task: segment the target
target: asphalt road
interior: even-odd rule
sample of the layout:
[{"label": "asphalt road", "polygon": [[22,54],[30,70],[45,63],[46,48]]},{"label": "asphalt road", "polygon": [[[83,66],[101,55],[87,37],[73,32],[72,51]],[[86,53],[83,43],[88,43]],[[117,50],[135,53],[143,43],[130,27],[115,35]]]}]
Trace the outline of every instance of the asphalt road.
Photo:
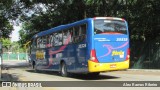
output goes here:
[{"label": "asphalt road", "polygon": [[[52,82],[44,82],[49,84],[47,85],[57,84],[61,84],[62,86],[47,87],[43,87],[39,88],[40,87],[35,88],[23,87],[18,87],[14,88],[2,87],[0,89],[3,90],[45,90],[68,90],[66,89],[73,90],[78,90],[76,89],[83,90],[81,89],[86,90],[115,90],[113,89],[120,90],[141,90],[145,89],[150,90],[159,90],[160,88],[160,87],[135,87],[127,86],[129,87],[124,87],[125,84],[123,83],[127,82],[127,85],[130,85],[128,83],[127,81],[148,81],[151,83],[152,83],[151,81],[160,81],[160,70],[132,70],[120,71],[108,72],[102,73],[97,77],[92,77],[85,75],[74,74],[69,77],[61,77],[58,72],[50,72],[46,71],[40,72],[35,72],[28,66],[28,62],[26,61],[5,61],[4,64],[5,67],[3,68],[2,73],[2,80],[13,81],[54,81]],[[139,84],[138,82],[134,82],[135,84]],[[65,85],[69,85],[69,87],[65,87]],[[105,86],[104,82],[105,83],[108,84]],[[113,84],[113,87],[110,87],[110,84],[112,86]],[[99,87],[102,85],[104,87]],[[119,82],[119,81],[123,81],[124,82]],[[116,86],[120,86],[121,87],[116,87]],[[157,83],[155,82],[154,82],[155,84]],[[105,87],[107,86],[109,86],[109,87]],[[89,86],[91,87],[86,87]]]}]

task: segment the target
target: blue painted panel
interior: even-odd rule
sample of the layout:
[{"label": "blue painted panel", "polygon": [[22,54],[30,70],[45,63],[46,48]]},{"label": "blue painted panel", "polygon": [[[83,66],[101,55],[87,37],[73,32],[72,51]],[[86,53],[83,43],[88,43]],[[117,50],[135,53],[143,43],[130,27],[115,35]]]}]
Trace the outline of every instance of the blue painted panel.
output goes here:
[{"label": "blue painted panel", "polygon": [[118,34],[114,35],[109,35],[101,34],[99,35],[95,35],[94,38],[94,44],[96,52],[96,54],[98,61],[102,63],[111,62],[120,62],[126,60],[127,52],[128,47],[129,49],[129,43],[128,36],[123,34],[117,35]]}]

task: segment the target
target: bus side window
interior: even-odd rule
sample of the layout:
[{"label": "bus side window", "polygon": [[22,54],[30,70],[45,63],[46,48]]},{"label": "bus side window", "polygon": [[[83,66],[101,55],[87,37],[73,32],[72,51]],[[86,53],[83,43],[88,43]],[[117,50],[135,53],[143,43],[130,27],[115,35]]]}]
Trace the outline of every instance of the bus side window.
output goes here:
[{"label": "bus side window", "polygon": [[54,35],[53,42],[54,40],[53,44],[54,46],[58,46],[62,45],[62,32],[56,32],[58,33],[54,33]]},{"label": "bus side window", "polygon": [[53,41],[53,46],[58,46],[58,33],[54,33],[53,36],[53,40],[54,42]]},{"label": "bus side window", "polygon": [[34,39],[32,40],[31,49],[36,49],[36,39]]},{"label": "bus side window", "polygon": [[63,33],[63,45],[65,45],[73,42],[72,41],[73,36],[72,38],[73,32],[72,28],[68,30],[64,30]]},{"label": "bus side window", "polygon": [[53,35],[51,35],[53,34],[49,35],[48,41],[49,47],[52,47],[53,45]]},{"label": "bus side window", "polygon": [[52,39],[51,43],[52,41],[52,46],[55,46],[56,40],[55,36],[57,35],[54,33],[52,35]]},{"label": "bus side window", "polygon": [[79,41],[79,29],[80,31],[79,26],[74,27],[74,31],[73,29],[74,34],[73,39],[74,37],[74,43],[78,43]]},{"label": "bus side window", "polygon": [[64,30],[63,33],[63,45],[67,44],[67,30]]},{"label": "bus side window", "polygon": [[40,48],[40,38],[37,38],[36,42],[37,40],[37,48]]},{"label": "bus side window", "polygon": [[83,41],[86,37],[86,28],[87,30],[86,24],[84,24],[80,26],[80,31],[79,35],[80,37],[80,41]]},{"label": "bus side window", "polygon": [[58,35],[58,42],[59,44],[57,45],[62,45],[62,40],[63,36],[62,38],[62,32],[59,32]]},{"label": "bus side window", "polygon": [[71,43],[73,42],[73,28],[70,28],[68,32],[69,36],[69,40],[70,38],[69,43]]},{"label": "bus side window", "polygon": [[43,39],[43,48],[46,48],[47,46],[46,47],[47,43],[47,36],[44,36]]},{"label": "bus side window", "polygon": [[40,37],[39,40],[39,46],[40,44],[39,48],[45,48],[44,42],[45,44],[45,37]]}]

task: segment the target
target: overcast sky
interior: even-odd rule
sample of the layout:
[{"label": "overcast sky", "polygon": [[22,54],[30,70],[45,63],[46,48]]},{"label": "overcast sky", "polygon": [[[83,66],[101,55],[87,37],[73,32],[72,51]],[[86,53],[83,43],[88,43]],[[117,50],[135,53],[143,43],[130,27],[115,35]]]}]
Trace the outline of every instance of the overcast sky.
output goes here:
[{"label": "overcast sky", "polygon": [[18,41],[19,39],[19,35],[18,31],[20,30],[20,26],[13,26],[14,30],[13,32],[12,30],[11,39],[12,43],[14,41]]}]

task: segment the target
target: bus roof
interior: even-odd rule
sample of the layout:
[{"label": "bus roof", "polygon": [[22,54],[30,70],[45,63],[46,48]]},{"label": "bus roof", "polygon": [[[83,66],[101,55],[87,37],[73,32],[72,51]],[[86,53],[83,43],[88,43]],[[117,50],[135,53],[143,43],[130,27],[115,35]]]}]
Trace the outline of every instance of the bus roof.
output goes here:
[{"label": "bus roof", "polygon": [[43,36],[48,35],[52,33],[57,31],[61,31],[62,29],[66,29],[71,27],[74,26],[78,25],[79,24],[83,24],[89,21],[90,20],[94,19],[92,18],[89,18],[82,20],[69,24],[62,25],[52,28],[48,30],[43,31],[36,34],[32,37],[32,39]]},{"label": "bus roof", "polygon": [[114,17],[95,17],[93,18],[87,18],[73,23],[62,25],[52,28],[48,30],[43,31],[36,34],[31,38],[33,39],[39,37],[40,37],[51,34],[52,33],[57,31],[61,31],[63,29],[69,28],[77,25],[86,23],[91,20],[98,19],[110,19],[119,20],[123,20],[125,19]]}]

